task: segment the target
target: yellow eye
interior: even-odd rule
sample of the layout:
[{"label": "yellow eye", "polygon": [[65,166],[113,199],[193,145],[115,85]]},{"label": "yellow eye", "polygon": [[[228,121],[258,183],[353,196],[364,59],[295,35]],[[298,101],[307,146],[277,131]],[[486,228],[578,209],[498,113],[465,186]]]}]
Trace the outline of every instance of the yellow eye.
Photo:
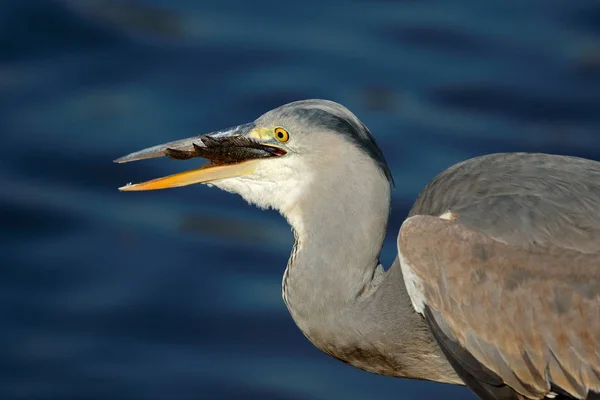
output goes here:
[{"label": "yellow eye", "polygon": [[276,137],[278,141],[283,142],[287,142],[289,139],[289,133],[284,129],[280,127],[277,127],[274,132]]}]

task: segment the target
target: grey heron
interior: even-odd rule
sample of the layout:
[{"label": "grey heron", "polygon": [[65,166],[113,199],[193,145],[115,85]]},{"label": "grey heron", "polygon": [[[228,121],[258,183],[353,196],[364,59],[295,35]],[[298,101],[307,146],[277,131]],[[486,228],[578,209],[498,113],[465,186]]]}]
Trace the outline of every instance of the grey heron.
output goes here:
[{"label": "grey heron", "polygon": [[378,374],[466,385],[481,399],[599,399],[600,381],[600,163],[575,157],[526,153],[493,154],[464,161],[440,173],[421,192],[398,233],[398,257],[387,271],[378,262],[389,214],[392,177],[383,154],[367,127],[343,105],[323,100],[306,100],[286,104],[262,115],[252,123],[149,148],[115,160],[120,163],[168,155],[173,159],[206,158],[210,162],[201,168],[120,188],[124,191],[153,190],[205,182],[238,195],[257,207],[277,209],[292,226],[295,242],[282,281],[283,300],[299,329],[319,350],[358,368]]}]

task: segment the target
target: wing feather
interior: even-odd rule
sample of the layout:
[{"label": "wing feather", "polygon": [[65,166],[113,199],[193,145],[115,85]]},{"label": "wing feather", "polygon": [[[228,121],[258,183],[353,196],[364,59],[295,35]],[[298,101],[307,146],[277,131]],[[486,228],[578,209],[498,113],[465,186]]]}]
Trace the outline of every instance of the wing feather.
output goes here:
[{"label": "wing feather", "polygon": [[415,216],[405,220],[399,235],[398,246],[404,268],[409,268],[426,306],[433,311],[440,329],[447,337],[454,339],[476,359],[518,393],[531,398],[541,398],[555,385],[577,398],[585,398],[589,391],[600,392],[598,347],[600,343],[600,253],[586,253],[581,251],[554,247],[540,248],[502,243],[462,224],[460,218],[455,222],[431,216]]}]

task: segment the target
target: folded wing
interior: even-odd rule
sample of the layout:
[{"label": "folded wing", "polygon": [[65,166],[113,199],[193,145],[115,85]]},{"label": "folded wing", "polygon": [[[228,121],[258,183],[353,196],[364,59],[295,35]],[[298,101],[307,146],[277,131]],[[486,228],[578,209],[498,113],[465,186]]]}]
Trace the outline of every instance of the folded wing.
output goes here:
[{"label": "folded wing", "polygon": [[459,218],[453,221],[432,216],[418,215],[405,220],[400,232],[398,246],[407,286],[416,309],[425,315],[438,342],[463,379],[480,397],[489,399],[542,398],[552,390],[578,398],[586,398],[589,392],[600,392],[600,254],[552,246],[538,247],[503,243],[480,231],[464,225]]}]

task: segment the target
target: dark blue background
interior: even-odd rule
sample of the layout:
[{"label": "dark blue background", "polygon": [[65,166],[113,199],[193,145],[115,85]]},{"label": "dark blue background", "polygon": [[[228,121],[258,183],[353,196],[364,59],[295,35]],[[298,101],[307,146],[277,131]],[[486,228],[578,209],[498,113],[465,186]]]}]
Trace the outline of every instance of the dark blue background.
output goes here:
[{"label": "dark blue background", "polygon": [[388,159],[397,184],[393,194],[393,212],[382,259],[387,266],[395,256],[395,235],[416,195],[432,176],[454,163],[479,154],[508,151],[544,151],[600,159],[600,4],[595,0],[536,0],[281,1],[113,0],[5,0],[0,3],[0,297],[0,399],[377,399],[470,398],[465,388],[375,376],[344,365],[317,351],[298,331],[281,301],[280,281],[292,243],[291,231],[279,215],[249,207],[239,197],[201,186],[159,192],[121,193],[115,189],[128,181],[146,180],[191,166],[162,159],[127,165],[112,164],[114,158],[144,147],[253,120],[262,113],[286,102],[308,98],[325,98],[344,103],[370,127]]}]

